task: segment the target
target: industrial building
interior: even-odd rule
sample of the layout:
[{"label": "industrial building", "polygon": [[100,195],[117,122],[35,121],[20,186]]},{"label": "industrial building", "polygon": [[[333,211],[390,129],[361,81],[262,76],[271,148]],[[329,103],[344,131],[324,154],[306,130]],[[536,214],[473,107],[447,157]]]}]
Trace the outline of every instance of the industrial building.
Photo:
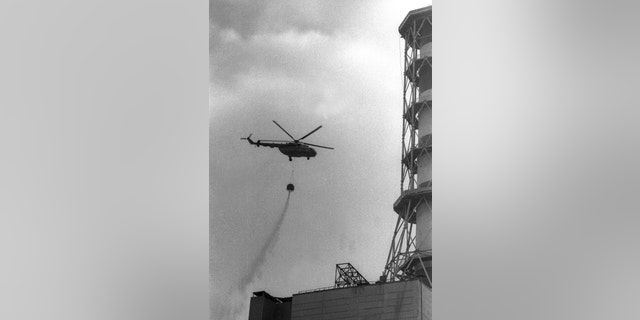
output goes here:
[{"label": "industrial building", "polygon": [[250,320],[259,319],[280,320],[303,319],[313,320],[330,319],[362,319],[399,320],[431,319],[431,289],[418,280],[406,280],[393,282],[335,288],[295,294],[291,297],[285,298],[276,298],[263,291],[255,293],[251,300],[249,316]]},{"label": "industrial building", "polygon": [[432,83],[432,6],[409,11],[399,27],[399,32],[404,44],[403,116],[400,194],[393,206],[397,219],[386,263],[379,279],[373,283],[368,282],[350,263],[336,264],[335,284],[331,287],[304,291],[285,298],[274,297],[263,291],[255,292],[250,303],[249,320],[313,320],[336,319],[431,319],[432,283]]}]

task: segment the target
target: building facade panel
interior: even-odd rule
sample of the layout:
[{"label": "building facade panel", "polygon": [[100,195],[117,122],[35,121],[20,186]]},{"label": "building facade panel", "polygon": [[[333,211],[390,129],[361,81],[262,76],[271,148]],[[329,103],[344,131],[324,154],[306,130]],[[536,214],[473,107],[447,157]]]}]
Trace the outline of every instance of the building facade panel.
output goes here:
[{"label": "building facade panel", "polygon": [[371,319],[421,319],[423,298],[423,291],[430,289],[418,280],[383,283],[299,294],[292,297],[292,320],[311,320],[320,319],[324,320]]}]

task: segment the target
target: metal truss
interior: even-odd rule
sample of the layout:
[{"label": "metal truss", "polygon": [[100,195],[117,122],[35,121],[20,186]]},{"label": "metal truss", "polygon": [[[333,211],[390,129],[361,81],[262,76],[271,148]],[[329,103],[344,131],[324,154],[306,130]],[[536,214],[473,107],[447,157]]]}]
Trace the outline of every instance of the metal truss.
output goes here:
[{"label": "metal truss", "polygon": [[335,277],[335,287],[338,288],[354,286],[365,284],[370,284],[350,263],[343,263],[341,264],[336,264]]},{"label": "metal truss", "polygon": [[431,250],[419,250],[416,245],[416,223],[418,212],[427,209],[431,212],[431,180],[425,181],[419,185],[417,180],[418,162],[422,157],[432,158],[432,137],[430,133],[419,137],[418,126],[420,120],[418,115],[426,108],[431,112],[432,104],[431,100],[419,100],[420,73],[431,78],[431,72],[422,72],[423,67],[431,69],[433,58],[419,55],[420,44],[431,42],[431,6],[409,12],[400,28],[401,37],[405,39],[404,58],[403,103],[402,162],[400,185],[401,193],[399,198],[394,204],[394,210],[398,215],[384,272],[381,281],[396,281],[421,278],[431,287],[431,262],[432,254]]}]

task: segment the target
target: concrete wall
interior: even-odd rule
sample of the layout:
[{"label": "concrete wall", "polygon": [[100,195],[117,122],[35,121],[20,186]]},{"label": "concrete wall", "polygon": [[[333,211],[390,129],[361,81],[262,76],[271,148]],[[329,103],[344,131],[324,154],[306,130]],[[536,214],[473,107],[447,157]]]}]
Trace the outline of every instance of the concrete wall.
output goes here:
[{"label": "concrete wall", "polygon": [[[424,301],[430,302],[432,291],[418,280],[407,281],[360,286],[294,295],[292,299],[292,320],[399,320],[431,319],[431,305],[424,306]],[[428,294],[428,300],[424,296]],[[424,310],[425,306],[428,310]]]},{"label": "concrete wall", "polygon": [[[432,249],[432,212],[430,206],[426,204],[422,204],[417,208],[416,231],[416,246],[418,250],[427,250]],[[422,101],[432,101],[432,69],[426,62],[420,70],[419,79],[419,100]],[[417,179],[418,185],[428,181],[432,180],[432,161],[431,156],[424,154],[418,161],[418,172]],[[419,115],[418,137],[422,137],[428,134],[432,134],[432,110],[429,108],[423,108]],[[419,56],[422,58],[432,57],[431,25],[427,23],[422,28],[419,33],[425,36],[421,40]]]},{"label": "concrete wall", "polygon": [[432,42],[426,42],[428,43],[424,43],[420,48],[420,52],[419,57],[422,58],[428,57],[432,57]]},{"label": "concrete wall", "polygon": [[419,121],[418,126],[419,138],[428,134],[432,134],[432,110],[427,107],[423,107],[418,116]]},{"label": "concrete wall", "polygon": [[291,312],[291,301],[287,301],[280,303],[276,303],[271,299],[265,296],[259,296],[255,297],[252,297],[250,301],[249,320],[290,320]]},{"label": "concrete wall", "polygon": [[432,90],[431,88],[423,90],[421,88],[419,94],[419,101],[425,100],[430,101],[432,100]]},{"label": "concrete wall", "polygon": [[425,62],[425,63],[419,71],[419,91],[422,92],[426,90],[432,89],[432,71],[430,66]]},{"label": "concrete wall", "polygon": [[422,292],[421,290],[422,295],[422,299],[421,306],[422,304],[421,313],[421,319],[424,320],[431,320],[432,318],[432,289],[428,288],[423,288]]},{"label": "concrete wall", "polygon": [[432,180],[432,163],[431,158],[429,155],[425,154],[423,156],[419,158],[417,163],[418,169],[417,181],[418,185],[420,185],[425,182],[431,180]]},{"label": "concrete wall", "polygon": [[273,303],[269,300],[264,297],[252,297],[250,301],[249,320],[265,320],[270,319],[272,314],[275,307]]},{"label": "concrete wall", "polygon": [[432,212],[430,206],[424,203],[419,205],[418,210],[419,213],[416,219],[416,225],[417,230],[416,235],[416,247],[422,250],[427,250],[432,249]]}]

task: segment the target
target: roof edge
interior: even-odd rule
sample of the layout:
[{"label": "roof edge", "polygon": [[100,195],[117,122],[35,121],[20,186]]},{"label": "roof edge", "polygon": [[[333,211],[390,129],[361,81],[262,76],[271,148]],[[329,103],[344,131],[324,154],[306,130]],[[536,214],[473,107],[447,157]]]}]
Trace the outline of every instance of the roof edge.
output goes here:
[{"label": "roof edge", "polygon": [[425,7],[416,9],[409,11],[398,28],[398,30],[402,35],[402,30],[409,19],[417,15],[424,14],[428,12],[432,12],[432,5],[430,5]]}]

